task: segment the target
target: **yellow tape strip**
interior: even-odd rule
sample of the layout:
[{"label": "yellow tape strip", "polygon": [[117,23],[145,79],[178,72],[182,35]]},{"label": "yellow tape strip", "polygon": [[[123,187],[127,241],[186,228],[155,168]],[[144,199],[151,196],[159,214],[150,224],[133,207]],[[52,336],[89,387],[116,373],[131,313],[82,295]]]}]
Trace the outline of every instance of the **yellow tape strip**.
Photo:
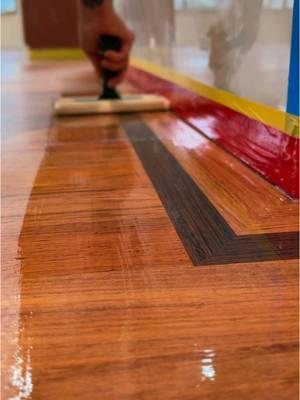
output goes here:
[{"label": "yellow tape strip", "polygon": [[200,95],[223,105],[247,116],[253,119],[275,128],[291,136],[299,137],[299,117],[284,112],[256,102],[239,97],[231,93],[204,84],[189,77],[170,69],[142,59],[133,58],[130,63],[132,66],[152,74],[190,90]]},{"label": "yellow tape strip", "polygon": [[29,55],[31,60],[46,60],[44,61],[51,60],[81,60],[86,59],[86,57],[83,51],[79,49],[75,48],[61,48],[57,49],[30,49],[29,51]]}]

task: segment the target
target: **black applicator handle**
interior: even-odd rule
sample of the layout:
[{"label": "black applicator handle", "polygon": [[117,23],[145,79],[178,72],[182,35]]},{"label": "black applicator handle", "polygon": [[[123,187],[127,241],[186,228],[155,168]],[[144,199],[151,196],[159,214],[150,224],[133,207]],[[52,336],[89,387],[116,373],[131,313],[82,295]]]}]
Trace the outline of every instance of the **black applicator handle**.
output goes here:
[{"label": "black applicator handle", "polygon": [[[101,35],[99,38],[99,55],[101,59],[103,59],[106,51],[111,50],[116,51],[120,51],[122,47],[122,43],[121,39],[115,36],[105,35]],[[105,99],[110,100],[115,99],[119,99],[121,98],[119,94],[115,88],[111,88],[107,85],[109,81],[120,73],[118,72],[105,69],[102,70],[103,90],[100,99]]]}]

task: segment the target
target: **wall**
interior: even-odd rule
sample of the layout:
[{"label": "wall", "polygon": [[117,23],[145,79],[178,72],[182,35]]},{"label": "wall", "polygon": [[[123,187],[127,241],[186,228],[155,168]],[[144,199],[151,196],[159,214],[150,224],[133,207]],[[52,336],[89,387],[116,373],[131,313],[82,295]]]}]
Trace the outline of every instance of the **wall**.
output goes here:
[{"label": "wall", "polygon": [[[254,42],[244,52],[237,48],[226,54],[220,49],[215,49],[216,57],[221,57],[214,69],[209,67],[212,43],[207,34],[212,26],[217,25],[219,12],[179,12],[176,19],[178,32],[176,45],[180,47],[192,47],[202,60],[202,68],[197,70],[192,68],[188,71],[190,75],[210,85],[214,85],[220,88],[231,91],[243,97],[280,109],[285,110],[287,99],[288,77],[292,10],[263,10],[260,17],[260,22],[257,32],[249,33],[249,35],[257,35]],[[176,66],[181,72],[185,73],[185,67]],[[214,46],[222,45],[222,39]],[[228,67],[219,65],[228,63]],[[253,81],[259,83],[254,85]]]},{"label": "wall", "polygon": [[22,1],[18,0],[17,5],[17,12],[15,13],[1,14],[1,45],[2,49],[23,49],[24,47],[23,30],[22,21],[21,6],[21,2]]},{"label": "wall", "polygon": [[137,34],[137,39],[134,55],[174,69],[209,85],[222,89],[263,104],[282,110],[286,110],[291,34],[292,9],[287,7],[280,9],[267,8],[263,6],[263,0],[220,0],[216,2],[217,7],[213,8],[201,7],[202,1],[193,2],[198,4],[197,8],[193,9],[176,10],[172,0],[154,0],[150,2],[146,0],[132,0],[128,2],[119,2],[118,9]]}]

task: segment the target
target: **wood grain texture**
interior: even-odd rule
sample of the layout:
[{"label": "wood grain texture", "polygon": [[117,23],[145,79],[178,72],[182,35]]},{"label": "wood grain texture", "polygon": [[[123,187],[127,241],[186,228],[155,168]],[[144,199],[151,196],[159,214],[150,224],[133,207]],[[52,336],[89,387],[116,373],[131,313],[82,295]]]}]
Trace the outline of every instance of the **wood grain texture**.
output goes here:
[{"label": "wood grain texture", "polygon": [[[298,262],[286,260],[194,267],[154,187],[122,126],[124,121],[114,117],[92,117],[77,119],[51,120],[51,100],[63,92],[86,93],[86,89],[97,90],[85,63],[22,63],[16,58],[11,58],[4,84],[4,95],[11,100],[5,103],[5,133],[3,142],[2,203],[2,399],[9,399],[137,399],[206,399],[210,400],[297,399],[298,392]],[[182,167],[187,156],[199,158],[199,165],[209,164],[207,155],[182,148],[182,160],[178,151],[176,158]],[[156,114],[150,123],[160,126],[165,116]],[[218,196],[222,197],[227,185],[232,186],[227,174]],[[236,173],[246,174],[236,161]],[[237,203],[236,221],[241,208]],[[214,147],[219,157],[220,148]],[[290,203],[285,197],[284,206]]]},{"label": "wood grain texture", "polygon": [[292,201],[280,191],[242,163],[237,162],[236,158],[222,149],[174,116],[168,113],[161,115],[159,119],[155,113],[143,114],[142,118],[183,168],[193,179],[222,215],[237,235],[284,232],[294,231],[298,230],[299,210],[298,201]]},{"label": "wood grain texture", "polygon": [[135,121],[125,123],[124,127],[142,163],[161,199],[194,265],[220,264],[287,259],[298,259],[298,231],[268,234],[237,236],[230,227],[222,216],[203,193],[201,189],[185,171],[149,128],[135,117]]}]

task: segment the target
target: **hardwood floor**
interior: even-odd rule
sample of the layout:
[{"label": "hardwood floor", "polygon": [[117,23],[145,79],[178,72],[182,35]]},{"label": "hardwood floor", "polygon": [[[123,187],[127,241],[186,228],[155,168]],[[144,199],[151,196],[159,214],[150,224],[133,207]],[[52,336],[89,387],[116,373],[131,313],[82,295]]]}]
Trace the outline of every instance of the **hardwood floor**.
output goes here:
[{"label": "hardwood floor", "polygon": [[[51,103],[61,92],[95,92],[96,84],[85,63],[27,63],[11,56],[5,61],[10,67],[3,83],[3,109],[2,180],[2,399],[209,399],[213,400],[296,399],[298,394],[298,262],[295,258],[296,244],[288,239],[298,228],[298,205],[230,155],[169,113],[152,113],[128,117],[117,116],[55,119],[51,118]],[[230,237],[265,237],[263,251],[256,246],[240,249],[227,247],[225,259],[222,243]],[[273,242],[270,252],[270,238],[285,238],[284,243]],[[205,253],[205,263],[196,251]],[[134,90],[125,84],[124,91]]]},{"label": "hardwood floor", "polygon": [[[248,167],[241,163],[236,164],[236,159],[230,154],[226,152],[180,120],[174,116],[166,113],[159,118],[154,113],[143,115],[143,119],[155,133],[168,150],[198,185],[236,233],[243,234],[286,232],[298,229],[298,203],[292,201],[280,191],[261,178],[254,172],[250,171]],[[168,134],[171,130],[172,135]]]},{"label": "hardwood floor", "polygon": [[181,167],[177,160],[172,156],[149,128],[135,117],[133,121],[125,123],[126,132],[141,161],[170,217],[194,265],[220,264],[255,261],[263,261],[279,259],[296,259],[298,254],[298,232],[286,232],[237,236],[222,216],[211,203],[194,181]]}]

